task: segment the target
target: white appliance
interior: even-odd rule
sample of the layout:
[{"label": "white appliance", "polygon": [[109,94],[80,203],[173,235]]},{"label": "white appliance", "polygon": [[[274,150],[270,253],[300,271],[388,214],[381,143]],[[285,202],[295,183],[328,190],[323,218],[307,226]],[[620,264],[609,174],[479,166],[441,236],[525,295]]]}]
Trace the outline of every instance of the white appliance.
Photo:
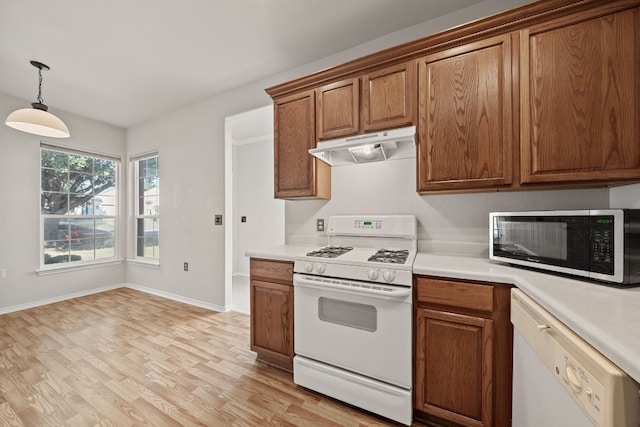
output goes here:
[{"label": "white appliance", "polygon": [[513,427],[639,427],[638,404],[638,384],[534,301],[518,289],[512,289],[511,304],[511,319],[514,326],[513,401]]},{"label": "white appliance", "polygon": [[417,227],[415,215],[370,216],[331,216],[328,223],[329,246],[296,257],[294,261],[295,336],[294,383],[407,425],[412,423],[412,267],[417,247]]},{"label": "white appliance", "polygon": [[415,144],[416,126],[406,127],[353,136],[330,140],[319,141],[315,147],[308,152],[331,166],[337,166],[407,158],[415,158],[416,154]]}]

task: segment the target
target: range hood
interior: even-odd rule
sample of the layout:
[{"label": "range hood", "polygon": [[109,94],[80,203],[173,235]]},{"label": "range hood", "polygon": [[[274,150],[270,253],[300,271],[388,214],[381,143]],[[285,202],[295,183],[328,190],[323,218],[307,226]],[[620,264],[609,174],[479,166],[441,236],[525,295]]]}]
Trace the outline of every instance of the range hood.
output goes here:
[{"label": "range hood", "polygon": [[408,158],[415,158],[416,154],[415,145],[415,138],[416,130],[415,126],[407,127],[331,140],[319,141],[316,148],[310,149],[309,153],[332,166],[338,166]]}]

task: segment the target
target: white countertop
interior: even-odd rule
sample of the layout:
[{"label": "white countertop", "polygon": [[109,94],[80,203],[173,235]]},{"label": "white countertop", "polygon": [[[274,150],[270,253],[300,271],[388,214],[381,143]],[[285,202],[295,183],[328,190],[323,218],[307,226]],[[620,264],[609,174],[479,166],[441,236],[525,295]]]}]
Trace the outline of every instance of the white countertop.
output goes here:
[{"label": "white countertop", "polygon": [[245,255],[249,257],[274,260],[287,261],[293,261],[296,256],[309,252],[317,248],[319,246],[305,245],[282,245],[274,247],[258,250],[245,251]]},{"label": "white countertop", "polygon": [[[636,381],[640,383],[640,287],[626,288],[576,280],[549,274],[531,271],[510,266],[506,264],[493,262],[483,258],[418,253],[413,266],[413,273],[443,277],[513,284],[522,290],[624,371]],[[262,250],[247,251],[245,255],[250,257],[286,261],[293,261],[296,256],[317,248],[317,245],[283,245]]]},{"label": "white countertop", "polygon": [[413,273],[436,276],[513,284],[531,297],[636,381],[640,383],[640,287],[626,288],[571,279],[554,275],[526,270],[499,263],[495,263],[483,258],[461,257],[419,253],[413,265]]}]

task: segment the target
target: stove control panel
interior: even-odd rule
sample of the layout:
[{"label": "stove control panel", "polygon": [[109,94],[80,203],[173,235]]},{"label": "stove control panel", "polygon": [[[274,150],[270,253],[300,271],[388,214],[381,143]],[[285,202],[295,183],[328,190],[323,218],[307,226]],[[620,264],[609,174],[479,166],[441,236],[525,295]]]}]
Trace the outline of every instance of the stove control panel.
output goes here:
[{"label": "stove control panel", "polygon": [[354,228],[358,230],[366,229],[367,230],[380,230],[382,227],[382,220],[369,220],[358,219],[354,220]]},{"label": "stove control panel", "polygon": [[385,283],[403,286],[411,286],[412,282],[412,271],[408,269],[399,270],[390,268],[374,268],[362,266],[350,266],[328,262],[306,261],[296,260],[294,263],[294,272],[320,276],[341,278],[368,282]]}]

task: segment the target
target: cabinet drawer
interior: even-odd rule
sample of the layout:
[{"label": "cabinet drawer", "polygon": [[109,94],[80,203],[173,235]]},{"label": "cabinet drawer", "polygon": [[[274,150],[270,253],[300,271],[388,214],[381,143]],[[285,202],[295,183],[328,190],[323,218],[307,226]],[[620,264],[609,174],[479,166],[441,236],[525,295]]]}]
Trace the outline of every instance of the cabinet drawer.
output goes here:
[{"label": "cabinet drawer", "polygon": [[491,312],[493,311],[493,286],[489,285],[475,284],[450,280],[435,279],[424,277],[416,277],[417,297],[418,302],[422,302],[456,307]]},{"label": "cabinet drawer", "polygon": [[290,284],[293,282],[293,263],[285,261],[276,261],[250,258],[250,273],[251,279],[258,278],[267,279],[281,283]]}]

